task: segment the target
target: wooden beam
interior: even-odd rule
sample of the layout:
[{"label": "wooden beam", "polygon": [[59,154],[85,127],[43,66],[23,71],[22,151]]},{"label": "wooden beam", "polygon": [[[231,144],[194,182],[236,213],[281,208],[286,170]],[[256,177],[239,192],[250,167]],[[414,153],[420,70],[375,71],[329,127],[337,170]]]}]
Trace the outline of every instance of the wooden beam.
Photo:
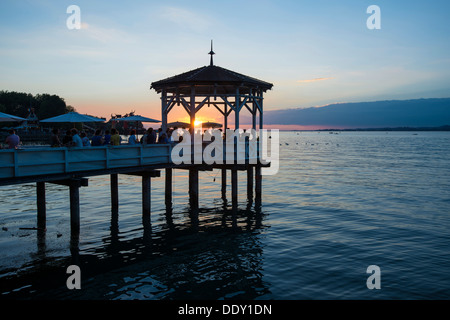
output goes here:
[{"label": "wooden beam", "polygon": [[86,178],[70,178],[68,179],[61,180],[47,181],[50,183],[66,186],[72,186],[83,187],[87,187],[88,185],[88,179]]},{"label": "wooden beam", "polygon": [[233,207],[237,207],[238,201],[238,176],[237,171],[236,169],[232,169],[231,172],[231,187],[232,199],[232,203]]},{"label": "wooden beam", "polygon": [[186,112],[190,115],[190,107],[188,102],[187,102],[182,96],[180,101],[182,105]]},{"label": "wooden beam", "polygon": [[46,227],[46,197],[45,182],[37,182],[36,185],[37,207],[37,227],[41,229],[45,229]]},{"label": "wooden beam", "polygon": [[151,211],[151,177],[148,175],[143,175],[142,178],[142,208],[143,216],[149,216]]},{"label": "wooden beam", "polygon": [[262,182],[261,167],[262,166],[259,165],[255,166],[255,188],[256,198],[257,200],[261,200],[262,188]]},{"label": "wooden beam", "polygon": [[189,189],[190,203],[191,207],[195,208],[196,210],[199,206],[199,175],[199,171],[195,169],[191,169],[190,171],[189,169]]},{"label": "wooden beam", "polygon": [[172,174],[173,169],[171,168],[166,168],[165,171],[165,204],[167,205],[171,205],[172,203]]},{"label": "wooden beam", "polygon": [[208,102],[209,96],[207,96],[202,102],[201,101],[197,107],[193,106],[195,107],[195,112],[198,112],[205,104],[207,100]]},{"label": "wooden beam", "polygon": [[165,131],[166,133],[167,125],[167,93],[165,89],[162,90],[161,104],[162,112],[161,111],[162,116],[162,120],[161,127],[164,133]]},{"label": "wooden beam", "polygon": [[247,192],[248,200],[252,200],[253,198],[253,167],[251,166],[249,166],[247,170]]},{"label": "wooden beam", "polygon": [[235,113],[235,130],[239,129],[239,115],[241,106],[239,90],[239,87],[236,88],[236,92],[235,103],[236,107],[234,111]]},{"label": "wooden beam", "polygon": [[219,108],[216,103],[213,103],[213,106],[223,115],[225,115],[224,111],[221,111],[223,110]]},{"label": "wooden beam", "polygon": [[79,234],[80,228],[80,204],[79,191],[80,185],[75,181],[69,186],[70,198],[70,217],[71,233],[74,234]]},{"label": "wooden beam", "polygon": [[235,110],[235,106],[232,105],[225,96],[221,95],[220,96],[226,104],[227,105],[233,110]]},{"label": "wooden beam", "polygon": [[226,169],[221,169],[222,173],[221,182],[221,187],[222,199],[226,199],[227,181],[227,173]]},{"label": "wooden beam", "polygon": [[147,171],[129,172],[124,173],[122,174],[137,176],[144,176],[155,177],[159,177],[161,176],[161,172],[158,170],[149,170]]},{"label": "wooden beam", "polygon": [[110,182],[111,202],[111,208],[112,212],[118,212],[119,204],[118,184],[118,174],[111,174],[110,177]]}]

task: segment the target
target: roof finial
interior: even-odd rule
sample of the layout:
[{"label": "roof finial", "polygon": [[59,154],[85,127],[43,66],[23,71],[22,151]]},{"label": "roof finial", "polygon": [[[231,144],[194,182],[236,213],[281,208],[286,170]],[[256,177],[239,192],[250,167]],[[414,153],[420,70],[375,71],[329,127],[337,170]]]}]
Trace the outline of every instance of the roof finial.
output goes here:
[{"label": "roof finial", "polygon": [[210,62],[210,66],[213,66],[213,55],[215,54],[213,50],[213,40],[211,40],[211,52],[210,50],[209,55],[211,55]]}]

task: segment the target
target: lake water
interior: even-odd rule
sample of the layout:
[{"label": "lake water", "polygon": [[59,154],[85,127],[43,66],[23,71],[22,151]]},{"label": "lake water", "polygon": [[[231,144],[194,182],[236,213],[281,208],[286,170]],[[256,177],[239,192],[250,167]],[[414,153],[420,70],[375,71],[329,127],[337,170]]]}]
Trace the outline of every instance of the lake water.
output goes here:
[{"label": "lake water", "polygon": [[[152,179],[152,208],[151,221],[142,221],[141,182],[138,177],[119,175],[119,215],[111,214],[108,176],[90,177],[88,187],[80,189],[81,213],[81,230],[79,239],[70,239],[69,192],[67,187],[47,184],[47,229],[46,233],[25,229],[36,226],[36,197],[34,184],[0,187],[0,299],[100,299],[117,300],[140,299],[270,299],[281,300],[320,299],[450,299],[450,132],[341,132],[335,135],[324,132],[280,132],[280,169],[277,175],[263,177],[262,206],[246,200],[246,173],[239,174],[239,208],[233,213],[231,203],[221,199],[220,171],[200,173],[200,210],[197,214],[190,209],[187,190],[188,172],[179,170],[174,171],[174,196],[171,210],[164,205],[164,170],[159,178]],[[72,264],[81,266],[82,290],[68,290],[66,268]],[[377,265],[381,271],[381,289],[368,290],[366,283],[369,265]]]}]

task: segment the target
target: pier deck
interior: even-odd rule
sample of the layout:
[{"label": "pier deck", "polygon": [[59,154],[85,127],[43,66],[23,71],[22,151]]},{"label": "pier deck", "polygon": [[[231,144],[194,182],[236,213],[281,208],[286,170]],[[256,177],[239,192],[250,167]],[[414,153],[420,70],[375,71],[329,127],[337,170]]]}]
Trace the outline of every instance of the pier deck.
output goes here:
[{"label": "pier deck", "polygon": [[151,209],[151,178],[160,177],[160,170],[165,170],[165,185],[166,204],[172,204],[172,169],[178,169],[189,170],[189,194],[191,207],[198,208],[199,192],[199,171],[222,170],[222,197],[226,199],[226,170],[231,170],[231,192],[233,207],[237,207],[238,195],[237,171],[247,171],[248,186],[247,191],[249,197],[253,197],[253,178],[255,182],[256,202],[261,200],[261,167],[266,166],[258,162],[256,157],[250,157],[248,144],[244,153],[236,153],[235,161],[225,161],[225,154],[223,164],[209,164],[205,163],[202,155],[192,153],[192,159],[201,159],[200,163],[186,164],[174,164],[171,157],[173,144],[155,144],[153,145],[123,145],[119,146],[54,148],[50,147],[36,147],[10,150],[6,149],[0,150],[0,186],[28,183],[36,183],[37,211],[38,227],[45,228],[46,214],[45,183],[53,183],[69,187],[70,201],[71,228],[74,233],[79,233],[80,220],[79,187],[88,187],[88,177],[103,175],[110,175],[111,187],[111,208],[113,212],[117,212],[119,207],[117,174],[133,175],[142,177],[142,205],[143,215],[149,216]]}]

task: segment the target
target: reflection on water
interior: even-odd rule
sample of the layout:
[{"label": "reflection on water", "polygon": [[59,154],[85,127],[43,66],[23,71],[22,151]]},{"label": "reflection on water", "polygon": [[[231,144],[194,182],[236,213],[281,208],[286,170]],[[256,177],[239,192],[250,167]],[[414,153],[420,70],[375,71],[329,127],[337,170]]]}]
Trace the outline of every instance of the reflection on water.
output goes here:
[{"label": "reflection on water", "polygon": [[[121,213],[116,211],[110,213],[109,232],[90,244],[84,241],[83,232],[79,235],[74,234],[70,236],[69,246],[70,256],[54,256],[51,249],[47,248],[47,233],[39,229],[36,234],[37,249],[23,266],[16,273],[12,269],[2,274],[2,298],[79,299],[215,299],[237,298],[254,299],[262,296],[270,292],[262,279],[262,265],[263,247],[259,239],[264,228],[261,207],[249,200],[246,207],[233,210],[225,200],[215,199],[215,208],[191,209],[187,207],[180,212],[169,206],[151,216],[141,215],[140,224],[134,225],[132,230],[122,231],[120,225]],[[68,275],[64,272],[70,264],[79,265],[82,272],[82,290],[69,291],[65,285]],[[96,214],[106,216],[104,211]],[[25,236],[32,238],[31,232]],[[83,228],[91,228],[87,225]]]}]

